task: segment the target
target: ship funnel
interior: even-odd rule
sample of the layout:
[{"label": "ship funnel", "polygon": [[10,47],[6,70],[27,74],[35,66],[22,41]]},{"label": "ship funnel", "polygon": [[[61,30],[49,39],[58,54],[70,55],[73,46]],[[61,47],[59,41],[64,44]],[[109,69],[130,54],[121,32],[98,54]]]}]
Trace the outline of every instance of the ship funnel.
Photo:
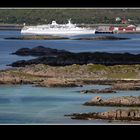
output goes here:
[{"label": "ship funnel", "polygon": [[52,21],[52,25],[59,25],[55,22],[57,21]]}]

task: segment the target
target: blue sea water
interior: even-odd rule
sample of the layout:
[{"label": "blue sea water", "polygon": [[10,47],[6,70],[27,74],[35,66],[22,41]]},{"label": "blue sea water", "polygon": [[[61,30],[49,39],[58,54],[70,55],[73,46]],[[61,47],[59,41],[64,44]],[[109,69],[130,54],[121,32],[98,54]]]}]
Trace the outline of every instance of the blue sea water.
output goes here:
[{"label": "blue sea water", "polygon": [[[6,86],[0,85],[0,124],[60,124],[105,124],[110,122],[104,121],[94,120],[90,121],[82,120],[73,120],[68,117],[63,116],[66,114],[81,112],[94,112],[92,111],[98,112],[110,110],[116,108],[112,107],[95,107],[83,106],[82,104],[87,101],[94,97],[99,95],[99,94],[85,94],[87,95],[77,92],[83,89],[99,89],[104,88],[109,86],[100,86],[96,85],[92,86],[92,85],[88,86],[72,88],[50,88],[34,87],[30,85],[14,86]],[[16,50],[24,47],[31,48],[40,45],[47,47],[59,49],[63,49],[74,52],[93,52],[97,51],[106,52],[117,52],[122,53],[127,52],[136,54],[140,52],[140,34],[122,34],[120,35],[116,34],[115,36],[127,37],[131,38],[130,40],[112,41],[86,41],[80,40],[82,41],[72,40],[6,40],[3,38],[7,37],[20,36],[20,32],[16,31],[0,31],[0,69],[8,68],[6,65],[18,60],[26,59],[30,59],[33,57],[22,57],[14,55],[11,55],[11,53],[16,51]],[[103,98],[108,98],[114,96],[129,96],[131,95],[136,96],[140,95],[139,91],[120,91],[115,94],[100,94]]]},{"label": "blue sea water", "polygon": [[[92,86],[92,85],[88,86],[71,88],[51,88],[33,87],[30,85],[25,85],[23,86],[0,86],[0,123],[3,124],[101,124],[99,123],[103,124],[110,123],[106,121],[92,120],[91,121],[85,120],[73,120],[68,117],[63,116],[66,114],[81,112],[100,112],[110,110],[117,108],[118,107],[98,107],[83,106],[82,104],[87,101],[96,96],[100,96],[97,94],[82,94],[77,91],[79,91],[83,89],[99,89],[104,88],[109,86],[100,86],[96,85]],[[114,96],[114,97],[121,96],[128,96],[130,95],[137,96],[139,95],[139,91],[131,92],[126,92],[122,91],[115,94],[101,94],[99,95],[103,98],[108,98]]]},{"label": "blue sea water", "polygon": [[[59,49],[63,49],[74,52],[109,52],[124,53],[126,52],[135,54],[140,53],[140,34],[115,34],[115,36],[132,38],[129,40],[125,40],[107,41],[96,41],[86,40],[88,41],[82,40],[10,40],[6,40],[3,38],[8,37],[20,36],[20,32],[18,31],[0,31],[0,69],[7,68],[5,65],[9,64],[15,61],[25,59],[29,59],[33,57],[24,57],[13,55],[10,54],[21,48],[27,47],[28,48],[32,48],[37,46],[40,45],[47,47]],[[75,36],[78,37],[82,37],[80,36]]]}]

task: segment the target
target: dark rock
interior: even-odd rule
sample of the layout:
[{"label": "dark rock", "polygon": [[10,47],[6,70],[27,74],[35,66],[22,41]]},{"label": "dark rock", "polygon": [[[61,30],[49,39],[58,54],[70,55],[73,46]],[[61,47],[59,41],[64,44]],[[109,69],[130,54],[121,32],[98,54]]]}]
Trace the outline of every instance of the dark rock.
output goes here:
[{"label": "dark rock", "polygon": [[8,66],[17,67],[21,67],[26,65],[26,61],[24,60],[21,60],[17,61],[14,63],[7,65]]},{"label": "dark rock", "polygon": [[60,50],[49,48],[47,48],[42,46],[38,46],[36,47],[35,47],[31,49],[27,48],[23,48],[18,50],[14,53],[11,54],[14,54],[22,56],[46,56],[44,55],[49,56],[57,56],[63,54],[65,54],[70,53],[64,50]]},{"label": "dark rock", "polygon": [[[27,49],[27,48],[19,50],[13,54],[22,55],[27,55],[36,56],[40,56],[40,57],[35,59],[24,61],[23,65],[21,62],[21,66],[29,65],[34,64],[45,64],[53,66],[63,66],[77,64],[81,65],[86,64],[100,64],[109,66],[110,65],[115,65],[140,64],[140,54],[137,54],[137,55],[125,53],[126,54],[110,53],[102,53],[98,52],[92,53],[88,52],[80,53],[72,53],[67,51],[54,49],[42,47],[43,46],[38,46],[38,47],[31,49]],[[16,66],[16,64],[18,64],[17,67],[21,67],[20,66],[18,61],[10,65],[12,66]]]},{"label": "dark rock", "polygon": [[77,38],[74,40],[122,40],[131,39],[129,38],[124,38],[112,36],[96,36],[96,37],[82,38]]},{"label": "dark rock", "polygon": [[14,54],[24,56],[28,56],[30,51],[30,49],[28,48],[24,48],[17,50],[15,53],[11,53]]}]

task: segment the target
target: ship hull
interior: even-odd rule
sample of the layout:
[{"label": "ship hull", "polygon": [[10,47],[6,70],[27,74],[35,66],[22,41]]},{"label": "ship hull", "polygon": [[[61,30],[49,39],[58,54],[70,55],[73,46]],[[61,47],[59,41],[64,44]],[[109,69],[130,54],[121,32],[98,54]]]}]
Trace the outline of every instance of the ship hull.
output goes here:
[{"label": "ship hull", "polygon": [[40,31],[36,30],[32,31],[24,30],[22,31],[21,29],[21,34],[26,35],[65,35],[63,36],[72,35],[76,35],[91,34],[95,34],[95,30],[92,30],[86,31],[87,30],[83,31],[71,31],[73,30],[67,31]]}]

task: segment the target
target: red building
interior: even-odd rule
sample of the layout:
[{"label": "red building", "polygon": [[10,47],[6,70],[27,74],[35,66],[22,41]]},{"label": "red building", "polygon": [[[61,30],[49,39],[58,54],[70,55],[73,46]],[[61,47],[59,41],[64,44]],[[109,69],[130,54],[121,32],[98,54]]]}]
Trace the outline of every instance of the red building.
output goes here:
[{"label": "red building", "polygon": [[110,26],[109,30],[111,31],[124,32],[129,32],[136,31],[136,27],[132,25],[131,25],[127,27],[118,27]]},{"label": "red building", "polygon": [[128,22],[129,21],[124,19],[122,20],[121,21],[122,24],[127,24]]}]

